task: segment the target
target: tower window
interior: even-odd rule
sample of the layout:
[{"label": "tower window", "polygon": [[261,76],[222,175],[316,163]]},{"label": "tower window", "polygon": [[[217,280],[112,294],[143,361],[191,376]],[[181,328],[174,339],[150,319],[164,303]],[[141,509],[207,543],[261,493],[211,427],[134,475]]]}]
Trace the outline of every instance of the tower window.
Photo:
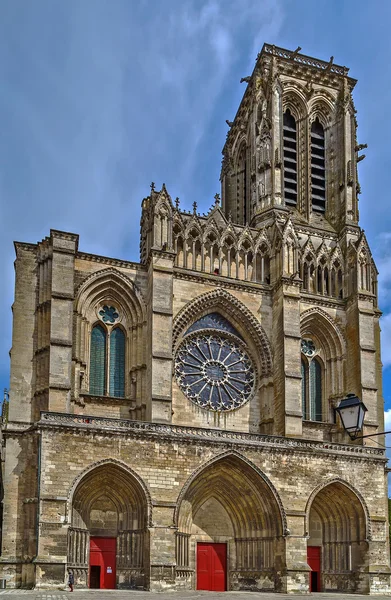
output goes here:
[{"label": "tower window", "polygon": [[312,198],[312,209],[315,211],[324,213],[326,205],[326,189],[325,166],[325,140],[324,129],[318,118],[311,125],[311,176]]},{"label": "tower window", "polygon": [[104,327],[100,325],[95,325],[92,330],[91,337],[90,364],[90,394],[105,395],[106,389],[106,357],[107,335]]},{"label": "tower window", "polygon": [[96,324],[93,328],[91,334],[89,388],[90,394],[99,396],[103,396],[107,394],[114,397],[125,397],[125,335],[123,331],[120,327],[116,327],[108,332],[102,324]]},{"label": "tower window", "polygon": [[110,354],[109,377],[109,395],[115,397],[124,397],[125,379],[125,336],[123,331],[118,327],[113,329],[110,336]]},{"label": "tower window", "polygon": [[301,370],[302,384],[301,388],[302,402],[302,411],[304,420],[318,421],[322,421],[322,367],[320,361],[314,356],[316,351],[315,346],[311,340],[302,340],[301,347],[302,352],[301,365]]},{"label": "tower window", "polygon": [[283,145],[284,167],[284,190],[285,204],[288,206],[296,207],[297,203],[297,131],[296,122],[289,109],[287,109],[283,116]]}]

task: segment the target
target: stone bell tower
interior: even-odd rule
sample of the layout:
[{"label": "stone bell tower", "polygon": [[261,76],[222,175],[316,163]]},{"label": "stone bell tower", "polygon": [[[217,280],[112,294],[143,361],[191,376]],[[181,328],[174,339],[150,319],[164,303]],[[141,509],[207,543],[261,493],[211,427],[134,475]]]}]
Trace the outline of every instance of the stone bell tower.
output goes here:
[{"label": "stone bell tower", "polygon": [[223,206],[227,215],[231,214],[235,222],[256,226],[266,218],[272,208],[293,211],[300,219],[310,223],[322,224],[325,220],[339,232],[345,225],[358,224],[358,196],[360,189],[357,177],[357,164],[363,157],[357,154],[365,145],[359,146],[356,139],[356,121],[352,93],[356,80],[348,76],[348,68],[333,64],[333,56],[328,63],[300,54],[300,48],[292,52],[265,43],[258,56],[252,75],[241,80],[248,85],[233,122],[227,121],[230,128],[223,151],[223,164],[221,173]]},{"label": "stone bell tower", "polygon": [[352,95],[356,80],[348,76],[348,68],[334,64],[333,57],[327,62],[300,54],[301,47],[292,52],[266,43],[257,57],[253,74],[241,80],[248,84],[233,122],[226,121],[230,127],[224,147],[221,177],[223,206],[226,217],[239,224],[266,231],[271,243],[270,280],[273,297],[273,342],[275,354],[283,358],[275,367],[275,408],[274,427],[286,435],[305,435],[307,409],[303,400],[303,375],[300,370],[300,358],[306,338],[313,340],[318,334],[317,347],[321,349],[320,316],[315,316],[309,329],[304,327],[303,315],[306,311],[325,310],[335,324],[342,327],[341,348],[345,345],[352,368],[343,372],[343,350],[328,353],[325,368],[330,374],[322,420],[333,419],[333,409],[345,392],[351,389],[363,399],[370,412],[367,419],[368,431],[376,430],[383,420],[380,374],[379,311],[377,307],[377,272],[364,233],[359,226],[358,198],[360,191],[356,166],[365,156],[358,153],[367,146],[356,141],[357,120]]}]

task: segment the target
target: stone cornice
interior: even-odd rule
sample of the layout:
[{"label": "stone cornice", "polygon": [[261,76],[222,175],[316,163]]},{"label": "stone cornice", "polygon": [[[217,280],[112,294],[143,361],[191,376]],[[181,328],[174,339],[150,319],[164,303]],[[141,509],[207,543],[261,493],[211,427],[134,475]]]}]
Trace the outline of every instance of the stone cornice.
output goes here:
[{"label": "stone cornice", "polygon": [[[349,69],[347,67],[331,63],[312,57],[302,54],[297,51],[294,52],[277,46],[266,43],[265,42],[258,57],[258,60],[261,56],[268,55],[276,57],[281,61],[285,61],[297,65],[302,65],[318,71],[324,74],[338,75],[343,77],[348,76]],[[351,83],[356,83],[355,79],[348,77]]]},{"label": "stone cornice", "polygon": [[107,264],[113,266],[130,269],[141,270],[146,271],[145,266],[140,263],[107,257],[99,255],[82,252],[77,252],[76,257],[78,259],[101,263],[102,264]]},{"label": "stone cornice", "polygon": [[65,430],[90,434],[94,434],[98,431],[114,436],[123,435],[164,440],[168,442],[197,443],[228,446],[273,450],[281,452],[298,452],[314,454],[338,455],[345,458],[354,459],[379,460],[387,463],[383,449],[351,444],[341,444],[301,439],[296,439],[267,435],[193,427],[98,417],[60,413],[41,412],[41,419],[36,425],[39,430]]},{"label": "stone cornice", "polygon": [[178,267],[174,267],[174,278],[179,279],[184,279],[189,281],[193,281],[207,285],[212,285],[218,287],[223,287],[226,289],[234,289],[246,291],[251,291],[252,293],[265,294],[271,294],[271,286],[268,284],[263,284],[252,282],[247,282],[225,277],[220,275],[209,274],[202,272],[195,271]]},{"label": "stone cornice", "polygon": [[317,295],[312,294],[301,290],[301,299],[300,297],[301,302],[307,304],[323,306],[332,308],[336,308],[345,309],[346,305],[346,301],[334,298]]},{"label": "stone cornice", "polygon": [[16,256],[18,256],[18,252],[19,250],[23,250],[32,252],[36,253],[38,248],[37,244],[22,242],[15,241],[14,244],[15,252]]}]

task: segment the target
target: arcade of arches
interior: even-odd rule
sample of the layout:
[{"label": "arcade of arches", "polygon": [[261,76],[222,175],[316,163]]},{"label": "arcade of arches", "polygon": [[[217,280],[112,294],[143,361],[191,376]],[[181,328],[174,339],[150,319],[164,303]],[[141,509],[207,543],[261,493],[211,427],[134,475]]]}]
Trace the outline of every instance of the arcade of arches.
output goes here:
[{"label": "arcade of arches", "polygon": [[[171,559],[175,565],[174,578],[181,587],[211,590],[265,590],[284,591],[288,568],[287,561],[292,540],[291,532],[287,528],[286,513],[276,489],[264,474],[237,454],[228,453],[211,461],[194,473],[183,486],[175,503],[171,527]],[[149,501],[143,484],[135,475],[118,465],[109,462],[90,469],[77,484],[72,496],[70,525],[68,529],[68,546],[67,563],[77,577],[79,584],[101,588],[150,588],[150,536]],[[361,500],[346,483],[334,481],[314,492],[308,500],[306,515],[308,531],[302,538],[306,565],[312,591],[339,589],[351,592],[359,590],[368,552],[367,518]],[[217,559],[208,566],[207,559],[215,553]]]}]

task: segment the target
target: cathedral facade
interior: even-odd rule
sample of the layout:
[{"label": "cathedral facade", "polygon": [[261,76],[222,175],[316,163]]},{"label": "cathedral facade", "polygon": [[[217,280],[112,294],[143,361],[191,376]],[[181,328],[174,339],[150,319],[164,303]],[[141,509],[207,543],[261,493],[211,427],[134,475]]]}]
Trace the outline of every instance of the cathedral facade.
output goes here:
[{"label": "cathedral facade", "polygon": [[356,81],[349,77],[347,68],[265,44],[256,62],[223,149],[222,190],[207,215],[182,210],[178,199],[173,201],[164,185],[158,192],[154,185],[142,203],[140,263],[87,254],[78,249],[78,235],[55,230],[38,244],[17,243],[9,415],[3,430],[5,453],[3,537],[0,570],[9,587],[60,587],[71,568],[77,585],[94,588],[243,590],[292,592],[333,591],[372,593],[391,592],[385,451],[371,438],[350,440],[334,410],[349,391],[359,395],[367,409],[363,434],[384,430],[376,267],[363,231],[359,228],[357,163],[363,158],[356,137],[356,113],[351,95]]}]

